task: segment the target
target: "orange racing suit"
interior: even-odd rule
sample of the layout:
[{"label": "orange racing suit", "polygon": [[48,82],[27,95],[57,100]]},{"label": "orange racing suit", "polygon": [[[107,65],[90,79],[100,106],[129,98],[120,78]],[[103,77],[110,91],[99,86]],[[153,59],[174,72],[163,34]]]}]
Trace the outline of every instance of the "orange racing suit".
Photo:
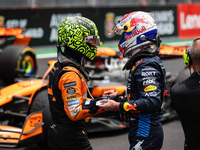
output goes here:
[{"label": "orange racing suit", "polygon": [[82,106],[83,103],[90,102],[87,99],[87,86],[85,81],[84,76],[77,67],[71,63],[66,64],[62,64],[58,62],[56,62],[50,74],[48,89],[48,96],[50,105],[50,109],[52,117],[52,124],[49,130],[49,142],[50,148],[55,149],[71,149],[90,150],[92,149],[87,137],[85,129],[85,118],[90,117],[99,113],[103,112],[102,109],[98,109],[96,113],[93,114],[89,113],[89,109],[84,109]]}]

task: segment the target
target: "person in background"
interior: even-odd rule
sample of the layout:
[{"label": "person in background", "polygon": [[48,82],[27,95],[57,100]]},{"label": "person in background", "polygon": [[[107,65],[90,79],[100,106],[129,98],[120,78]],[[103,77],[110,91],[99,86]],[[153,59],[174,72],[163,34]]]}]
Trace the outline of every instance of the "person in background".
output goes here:
[{"label": "person in background", "polygon": [[192,66],[194,72],[186,79],[182,82],[181,83],[177,83],[173,86],[172,87],[170,91],[171,93],[170,97],[171,95],[172,104],[178,115],[180,119],[183,129],[185,137],[185,139],[184,150],[199,150],[200,148],[200,131],[199,126],[200,128],[200,123],[198,119],[199,117],[200,111],[199,107],[200,103],[200,94],[199,96],[200,90],[200,37],[193,40],[192,44],[190,49],[185,50],[184,55],[183,53],[184,62],[188,67]]},{"label": "person in background", "polygon": [[84,67],[84,63],[85,59],[93,60],[97,53],[97,45],[100,45],[100,38],[98,35],[98,31],[95,23],[87,18],[78,16],[68,17],[60,24],[58,31],[57,57],[58,61],[57,61],[49,74],[48,95],[52,120],[52,122],[49,131],[48,139],[49,147],[53,150],[92,150],[92,147],[88,139],[87,133],[85,127],[85,118],[90,117],[99,113],[103,112],[102,109],[97,108],[96,103],[99,100],[95,99],[89,100],[87,98],[89,92],[87,89],[87,85],[86,83],[89,79],[89,73]]},{"label": "person in background", "polygon": [[[127,97],[121,97],[120,95],[121,103],[114,100],[105,99],[101,101],[102,104],[98,106],[106,111],[119,111],[127,117],[128,115],[129,127],[129,136],[130,150],[160,150],[162,146],[163,142],[163,131],[161,122],[163,105],[165,102],[166,89],[165,76],[166,72],[162,62],[158,56],[159,49],[161,41],[157,32],[157,26],[153,17],[149,12],[136,11],[125,15],[115,26],[112,31],[119,35],[122,35],[122,37],[118,44],[119,50],[123,56],[129,58],[127,62],[124,66],[123,70],[130,70],[127,86]],[[118,92],[114,91],[106,91],[102,96],[117,96]]]}]

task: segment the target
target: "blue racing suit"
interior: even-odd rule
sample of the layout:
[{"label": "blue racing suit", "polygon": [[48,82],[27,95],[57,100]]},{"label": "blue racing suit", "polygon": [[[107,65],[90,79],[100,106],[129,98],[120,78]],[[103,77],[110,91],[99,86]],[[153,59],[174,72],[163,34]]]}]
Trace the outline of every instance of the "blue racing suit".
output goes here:
[{"label": "blue racing suit", "polygon": [[163,131],[161,123],[162,113],[162,108],[164,104],[165,100],[165,95],[167,94],[166,90],[165,77],[166,72],[162,62],[158,56],[154,56],[152,57],[145,57],[138,60],[134,65],[130,71],[128,79],[127,88],[127,94],[128,101],[124,102],[120,102],[120,110],[129,114],[129,134],[130,150],[160,150],[162,146],[163,140]]}]

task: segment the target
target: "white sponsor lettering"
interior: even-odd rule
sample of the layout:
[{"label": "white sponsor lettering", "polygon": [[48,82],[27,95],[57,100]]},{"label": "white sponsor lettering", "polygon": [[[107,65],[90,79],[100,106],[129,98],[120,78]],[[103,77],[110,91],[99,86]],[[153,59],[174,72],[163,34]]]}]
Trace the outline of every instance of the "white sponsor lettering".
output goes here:
[{"label": "white sponsor lettering", "polygon": [[153,13],[157,26],[159,35],[169,35],[173,34],[175,30],[174,21],[175,20],[174,15],[174,11],[172,10],[158,10],[154,11],[151,11],[151,13]]},{"label": "white sponsor lettering", "polygon": [[155,79],[149,78],[143,78],[143,85],[155,84]]},{"label": "white sponsor lettering", "polygon": [[69,111],[71,111],[75,109],[77,106],[78,108],[78,104],[74,105],[68,107]]},{"label": "white sponsor lettering", "polygon": [[31,28],[27,29],[25,33],[24,34],[25,36],[34,38],[35,39],[42,38],[44,34],[44,32],[43,28],[39,27],[37,28]]},{"label": "white sponsor lettering", "polygon": [[151,71],[147,72],[142,72],[142,76],[146,76],[144,77],[149,76],[155,76],[156,74],[156,72],[154,71]]},{"label": "white sponsor lettering", "polygon": [[79,99],[75,99],[75,100],[68,101],[67,104],[69,106],[73,105],[81,103],[80,102],[80,100]]},{"label": "white sponsor lettering", "polygon": [[155,91],[149,93],[145,93],[145,97],[156,97],[157,96],[157,92],[153,92]]},{"label": "white sponsor lettering", "polygon": [[145,68],[141,70],[143,71],[147,71],[152,70],[157,70],[154,68]]},{"label": "white sponsor lettering", "polygon": [[19,28],[17,27],[21,28],[25,28],[27,26],[28,22],[28,20],[26,19],[9,19],[11,20],[7,20],[6,23],[6,27],[9,28]]},{"label": "white sponsor lettering", "polygon": [[189,14],[185,16],[185,13],[184,12],[180,12],[180,22],[181,28],[182,30],[193,29],[199,29],[200,27],[200,14],[192,14],[194,15]]},{"label": "white sponsor lettering", "polygon": [[157,26],[159,35],[160,34],[161,35],[169,35],[173,34],[175,30],[175,26],[174,26],[173,22],[164,23],[166,22],[162,23],[159,23]]},{"label": "white sponsor lettering", "polygon": [[44,35],[44,31],[42,27],[27,28],[28,23],[28,19],[9,19],[11,20],[7,20],[6,25],[6,27],[11,28],[18,28],[27,29],[25,30],[24,30],[23,34],[28,37],[32,37],[34,39],[42,38]]}]

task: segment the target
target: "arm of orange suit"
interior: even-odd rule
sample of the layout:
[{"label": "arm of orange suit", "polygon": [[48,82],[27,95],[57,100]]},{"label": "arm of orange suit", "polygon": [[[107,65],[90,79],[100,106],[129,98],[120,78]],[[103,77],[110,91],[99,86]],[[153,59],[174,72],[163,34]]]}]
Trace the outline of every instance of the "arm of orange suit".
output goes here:
[{"label": "arm of orange suit", "polygon": [[93,114],[89,113],[89,109],[83,109],[82,104],[86,102],[90,102],[90,100],[87,100],[87,89],[86,84],[83,77],[80,77],[76,72],[72,71],[73,72],[67,72],[61,76],[59,83],[59,88],[62,92],[62,97],[64,105],[64,110],[71,120],[75,121],[84,119],[100,113],[103,112],[102,109],[98,109],[98,111],[97,112]]}]

